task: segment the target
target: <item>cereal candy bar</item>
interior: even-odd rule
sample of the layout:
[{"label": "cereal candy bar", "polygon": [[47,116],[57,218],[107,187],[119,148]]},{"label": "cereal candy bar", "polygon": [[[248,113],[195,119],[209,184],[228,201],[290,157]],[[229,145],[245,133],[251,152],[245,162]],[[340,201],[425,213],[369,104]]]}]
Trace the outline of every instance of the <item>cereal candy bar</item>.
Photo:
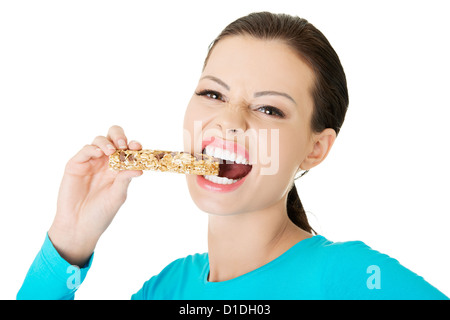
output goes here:
[{"label": "cereal candy bar", "polygon": [[173,172],[186,174],[207,175],[218,175],[219,171],[219,163],[213,157],[199,153],[192,155],[190,153],[143,149],[138,151],[130,150],[118,150],[109,157],[109,167],[114,170],[152,170],[166,172]]}]

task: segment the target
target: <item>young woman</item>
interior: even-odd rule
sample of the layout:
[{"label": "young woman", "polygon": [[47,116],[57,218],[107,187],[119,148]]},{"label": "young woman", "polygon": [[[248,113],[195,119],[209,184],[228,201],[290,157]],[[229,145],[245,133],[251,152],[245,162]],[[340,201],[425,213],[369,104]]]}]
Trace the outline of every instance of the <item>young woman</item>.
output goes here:
[{"label": "young woman", "polygon": [[[334,243],[315,233],[309,225],[293,180],[323,162],[329,152],[343,123],[349,101],[345,75],[337,55],[323,34],[304,19],[287,15],[262,12],[243,17],[228,25],[210,47],[198,85],[186,110],[184,125],[185,133],[185,151],[208,153],[227,160],[221,167],[220,177],[186,175],[191,198],[201,210],[208,213],[208,253],[197,254],[176,260],[147,282],[133,295],[132,299],[446,299],[445,295],[394,259],[372,249],[361,242]],[[112,126],[106,137],[99,136],[77,153],[67,164],[60,189],[56,216],[41,250],[34,261],[18,294],[18,299],[71,299],[89,269],[96,244],[125,200],[128,186],[133,177],[141,175],[141,171],[114,172],[108,169],[108,156],[118,149],[139,149],[143,147],[136,141],[128,141],[122,127]],[[261,156],[263,148],[271,155],[269,161]],[[79,266],[73,273],[67,271],[72,265]],[[69,278],[78,273],[78,280]]]}]

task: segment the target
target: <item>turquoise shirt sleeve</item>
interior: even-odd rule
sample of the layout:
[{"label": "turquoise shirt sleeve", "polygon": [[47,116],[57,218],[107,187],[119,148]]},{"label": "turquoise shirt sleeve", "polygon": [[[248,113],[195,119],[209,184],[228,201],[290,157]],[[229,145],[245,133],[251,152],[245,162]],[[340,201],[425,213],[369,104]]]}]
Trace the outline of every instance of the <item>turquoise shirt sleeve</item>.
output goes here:
[{"label": "turquoise shirt sleeve", "polygon": [[84,280],[93,260],[93,253],[84,267],[80,268],[70,264],[62,258],[54,247],[47,234],[41,248],[30,267],[23,283],[16,297],[19,300],[73,300],[76,291]]}]

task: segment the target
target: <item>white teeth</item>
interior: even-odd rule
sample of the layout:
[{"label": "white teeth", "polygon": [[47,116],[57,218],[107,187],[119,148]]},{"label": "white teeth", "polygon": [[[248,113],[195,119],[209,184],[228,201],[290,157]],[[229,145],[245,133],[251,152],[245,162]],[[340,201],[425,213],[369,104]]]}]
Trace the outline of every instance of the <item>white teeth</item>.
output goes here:
[{"label": "white teeth", "polygon": [[225,158],[225,160],[234,161],[236,160],[236,154],[229,151],[230,150],[225,150],[224,160]]},{"label": "white teeth", "polygon": [[249,164],[248,160],[244,157],[228,150],[223,150],[223,149],[211,146],[207,146],[204,151],[207,155],[222,159],[224,160],[233,161],[239,164]]},{"label": "white teeth", "polygon": [[204,151],[204,153],[210,156],[214,156],[214,148],[210,146],[207,146]]},{"label": "white teeth", "polygon": [[223,159],[223,150],[218,148],[215,148],[214,153],[214,157]]},{"label": "white teeth", "polygon": [[233,180],[235,179],[229,179],[225,177],[221,177],[210,175],[205,175],[204,177],[205,179],[217,184],[231,184],[235,183],[241,179]]}]

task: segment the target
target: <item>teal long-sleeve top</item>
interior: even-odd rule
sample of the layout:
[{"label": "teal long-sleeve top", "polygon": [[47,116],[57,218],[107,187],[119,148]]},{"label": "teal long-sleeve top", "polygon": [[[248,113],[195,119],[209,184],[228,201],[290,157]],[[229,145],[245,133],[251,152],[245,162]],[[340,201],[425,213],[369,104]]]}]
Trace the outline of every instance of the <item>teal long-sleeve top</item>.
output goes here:
[{"label": "teal long-sleeve top", "polygon": [[[298,299],[419,299],[449,299],[445,295],[418,275],[403,266],[397,260],[370,248],[361,241],[333,242],[320,235],[300,241],[280,256],[268,263],[252,271],[233,279],[220,282],[208,282],[209,262],[207,253],[190,255],[172,262],[158,274],[146,281],[141,289],[131,296],[132,299],[174,299],[187,300],[208,299],[212,300],[241,299],[287,300]],[[73,299],[76,291],[83,281],[92,263],[93,255],[83,268],[72,266],[59,255],[47,235],[43,245],[32,264],[17,295],[17,299]]]}]

